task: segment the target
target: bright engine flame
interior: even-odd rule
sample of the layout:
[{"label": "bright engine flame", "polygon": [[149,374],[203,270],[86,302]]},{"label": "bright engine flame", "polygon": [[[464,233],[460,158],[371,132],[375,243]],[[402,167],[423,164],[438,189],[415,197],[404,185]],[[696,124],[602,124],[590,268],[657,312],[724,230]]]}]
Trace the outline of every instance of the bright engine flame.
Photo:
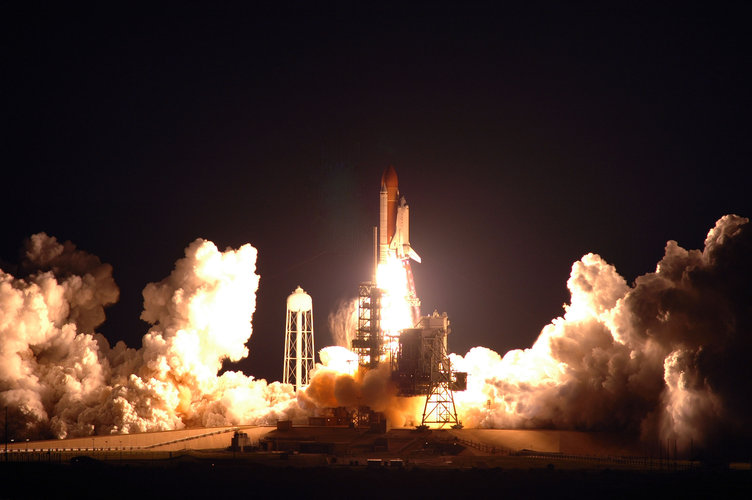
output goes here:
[{"label": "bright engine flame", "polygon": [[400,330],[412,327],[411,306],[409,300],[410,292],[406,270],[401,260],[389,254],[386,262],[379,264],[377,271],[377,285],[382,290],[381,327],[386,336],[398,336]]}]

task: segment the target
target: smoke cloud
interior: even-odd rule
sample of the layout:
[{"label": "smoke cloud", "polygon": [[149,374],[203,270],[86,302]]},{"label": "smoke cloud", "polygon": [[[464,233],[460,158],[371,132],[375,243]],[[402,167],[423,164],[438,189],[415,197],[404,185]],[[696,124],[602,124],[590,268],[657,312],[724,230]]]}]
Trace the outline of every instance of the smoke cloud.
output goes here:
[{"label": "smoke cloud", "polygon": [[395,427],[410,426],[419,424],[425,398],[417,397],[408,398],[398,397],[396,389],[391,382],[391,375],[388,364],[382,364],[377,368],[364,373],[357,370],[357,356],[346,348],[338,347],[329,347],[321,351],[322,364],[318,365],[312,375],[310,385],[297,396],[301,407],[314,414],[318,408],[346,407],[352,409],[367,406],[375,411],[384,413],[390,426]]},{"label": "smoke cloud", "polygon": [[104,337],[93,330],[104,320],[104,307],[118,300],[118,289],[112,278],[112,269],[97,258],[42,233],[29,238],[23,267],[29,275],[20,279],[0,270],[0,404],[9,408],[9,422],[15,435],[60,437],[173,429],[201,425],[209,426],[245,423],[269,423],[297,412],[292,386],[256,380],[239,372],[226,372],[218,376],[224,359],[236,361],[246,356],[259,279],[255,272],[256,250],[249,245],[220,253],[213,243],[199,239],[190,244],[168,278],[145,286],[142,318],[152,325],[137,351],[119,342],[112,348]]},{"label": "smoke cloud", "polygon": [[[247,356],[259,277],[255,272],[256,250],[249,245],[220,252],[212,242],[198,239],[188,246],[168,277],[145,287],[142,318],[151,325],[137,350],[119,342],[112,347],[95,329],[104,321],[104,307],[117,301],[118,292],[109,264],[43,233],[28,240],[20,278],[0,270],[0,404],[9,408],[9,422],[14,435],[63,437],[249,423],[270,424],[280,418],[299,418],[325,408],[367,406],[386,413],[392,426],[419,424],[423,398],[397,398],[386,367],[357,375],[355,355],[344,347],[325,347],[309,387],[296,395],[291,384],[269,383],[238,372],[220,373],[224,359],[235,361]],[[454,394],[458,411],[465,427],[508,428],[549,428],[632,432],[647,441],[675,439],[679,448],[689,445],[732,448],[752,444],[750,391],[752,332],[752,233],[748,219],[727,214],[709,231],[702,250],[686,250],[670,240],[655,271],[639,277],[631,285],[602,257],[589,253],[573,264],[567,285],[572,296],[562,315],[547,325],[531,348],[510,351],[503,356],[485,347],[475,347],[463,356],[451,354],[454,369],[468,372],[468,390]],[[355,330],[355,301],[345,302],[329,317],[331,333],[339,346],[347,346]]]},{"label": "smoke cloud", "polygon": [[354,299],[344,300],[340,301],[335,311],[331,312],[328,317],[328,324],[332,339],[335,345],[342,347],[349,348],[354,337],[357,326],[357,317],[358,299]]},{"label": "smoke cloud", "polygon": [[532,348],[512,351],[503,356],[479,346],[463,356],[452,355],[455,369],[468,371],[469,391],[456,395],[465,425],[485,427],[542,427],[573,429],[633,431],[647,440],[676,439],[680,447],[692,444],[728,447],[733,443],[752,442],[748,425],[752,412],[749,396],[752,371],[748,358],[752,345],[752,233],[747,219],[730,214],[720,219],[707,235],[703,250],[684,250],[674,241],[667,242],[665,253],[654,272],[638,277],[630,287],[611,265],[595,254],[588,254],[573,265],[568,287],[572,295],[563,315],[544,328]]}]

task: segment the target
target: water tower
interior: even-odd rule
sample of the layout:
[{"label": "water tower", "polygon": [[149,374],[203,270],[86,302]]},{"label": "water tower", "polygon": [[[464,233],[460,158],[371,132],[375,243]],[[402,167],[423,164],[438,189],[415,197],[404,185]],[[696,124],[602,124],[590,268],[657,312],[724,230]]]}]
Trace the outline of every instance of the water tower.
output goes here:
[{"label": "water tower", "polygon": [[297,390],[309,384],[310,374],[314,367],[314,359],[315,353],[314,349],[312,303],[312,299],[299,285],[296,290],[287,298],[285,349],[283,372],[283,382],[293,384]]}]

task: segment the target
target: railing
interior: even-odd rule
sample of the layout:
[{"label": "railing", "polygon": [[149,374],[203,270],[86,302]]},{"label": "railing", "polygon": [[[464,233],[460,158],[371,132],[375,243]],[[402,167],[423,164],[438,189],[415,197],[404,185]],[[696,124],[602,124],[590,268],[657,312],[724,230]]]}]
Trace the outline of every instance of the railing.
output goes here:
[{"label": "railing", "polygon": [[155,448],[160,446],[164,446],[198,439],[210,436],[215,435],[221,434],[229,432],[234,432],[239,430],[239,428],[235,427],[236,428],[224,429],[210,432],[173,440],[167,441],[139,447],[139,449],[150,449]]},{"label": "railing", "polygon": [[523,456],[529,458],[563,460],[574,460],[582,462],[601,463],[608,464],[633,466],[648,469],[687,470],[695,468],[698,464],[696,461],[684,460],[676,460],[664,458],[657,459],[652,457],[630,456],[618,456],[604,455],[602,456],[590,455],[567,454],[555,452],[543,452],[531,450],[521,450],[513,453],[514,456]]},{"label": "railing", "polygon": [[146,445],[135,446],[73,447],[56,447],[42,448],[36,447],[16,448],[16,447],[5,450],[0,449],[0,457],[10,457],[37,454],[41,454],[45,456],[50,453],[102,452],[134,451],[145,450],[150,450],[162,446],[195,440],[210,436],[231,432],[235,432],[239,430],[238,426],[199,434],[182,438]]},{"label": "railing", "polygon": [[454,441],[465,446],[474,448],[486,453],[496,454],[500,454],[509,455],[511,451],[505,448],[499,447],[485,443],[477,442],[465,439],[460,438],[456,438]]}]

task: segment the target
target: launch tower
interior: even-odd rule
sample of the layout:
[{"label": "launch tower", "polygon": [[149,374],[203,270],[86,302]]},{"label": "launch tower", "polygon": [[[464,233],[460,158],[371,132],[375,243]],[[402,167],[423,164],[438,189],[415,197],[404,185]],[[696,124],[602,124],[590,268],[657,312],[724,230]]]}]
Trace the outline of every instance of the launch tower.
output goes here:
[{"label": "launch tower", "polygon": [[382,363],[389,363],[391,378],[398,391],[398,397],[426,396],[422,425],[431,424],[461,426],[457,416],[453,392],[465,390],[467,374],[452,371],[447,351],[447,338],[450,331],[447,315],[435,313],[429,316],[420,317],[420,302],[416,295],[410,263],[410,259],[420,262],[420,258],[409,243],[409,207],[399,192],[397,176],[394,168],[390,166],[384,172],[381,183],[378,238],[374,230],[374,267],[397,261],[405,274],[406,289],[400,292],[410,309],[411,323],[409,327],[396,331],[386,326],[389,319],[385,314],[384,303],[389,297],[389,292],[378,287],[376,268],[373,281],[360,284],[359,290],[358,325],[356,336],[352,341],[352,348],[358,354],[359,366],[364,370],[373,369]]},{"label": "launch tower", "polygon": [[466,390],[467,372],[453,372],[447,350],[447,339],[450,332],[449,320],[446,313],[440,315],[435,311],[431,316],[423,316],[416,327],[402,330],[398,340],[399,347],[391,358],[392,381],[396,384],[399,396],[409,397],[426,395],[426,399],[422,420],[423,425],[430,424],[461,426],[457,416],[453,392]]},{"label": "launch tower", "polygon": [[370,369],[376,368],[384,355],[384,345],[380,319],[381,307],[381,291],[374,283],[366,282],[359,285],[358,313],[358,324],[356,336],[352,341],[352,348],[358,355],[359,366],[366,367]]},{"label": "launch tower", "polygon": [[314,359],[315,353],[314,349],[313,326],[312,299],[299,285],[296,290],[288,297],[287,302],[285,346],[285,353],[283,365],[283,383],[295,384],[296,391],[309,384],[310,373],[314,367]]}]

